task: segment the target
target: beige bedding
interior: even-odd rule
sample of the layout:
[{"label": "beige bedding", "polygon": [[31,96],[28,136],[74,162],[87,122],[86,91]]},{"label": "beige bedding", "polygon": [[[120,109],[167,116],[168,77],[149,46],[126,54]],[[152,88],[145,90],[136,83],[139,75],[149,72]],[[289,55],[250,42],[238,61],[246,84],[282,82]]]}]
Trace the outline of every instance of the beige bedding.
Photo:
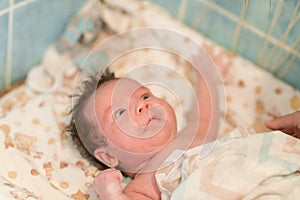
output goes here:
[{"label": "beige bedding", "polygon": [[[69,96],[73,91],[75,78],[78,73],[75,67],[74,60],[67,53],[63,54],[58,53],[54,47],[50,47],[44,57],[43,62],[29,73],[25,84],[11,91],[0,99],[0,199],[97,199],[97,196],[91,187],[97,169],[80,156],[77,150],[72,143],[70,138],[62,129],[69,122],[68,112],[71,106]],[[264,120],[293,111],[300,108],[300,96],[299,92],[251,63],[218,46],[201,35],[178,23],[167,14],[148,2],[130,0],[123,4],[115,4],[119,8],[126,10],[131,14],[124,13],[119,9],[102,5],[92,9],[101,9],[103,19],[113,31],[122,31],[137,27],[154,26],[180,31],[203,46],[216,64],[222,76],[226,94],[226,122],[222,130],[222,135],[226,135],[238,126],[251,127],[258,132],[267,130],[263,124]],[[115,65],[114,69],[120,75],[138,63],[154,57],[172,66],[184,65],[170,55],[163,56],[158,52],[149,53],[141,60],[132,58],[136,57],[141,58],[142,51],[120,60],[120,65]],[[184,125],[184,116],[188,111],[189,99],[181,99],[180,105],[161,90],[156,91],[161,95],[165,95],[176,108],[177,115],[181,116]],[[176,87],[178,83],[172,74],[167,73],[163,75],[163,80],[169,80],[171,88]],[[145,70],[140,73],[139,78],[157,76],[153,72]],[[99,33],[98,41],[108,37],[107,33]],[[119,20],[123,20],[126,26],[118,26]],[[93,47],[88,45],[85,50]],[[114,1],[110,2],[114,6]],[[143,8],[143,12],[138,11]]]}]

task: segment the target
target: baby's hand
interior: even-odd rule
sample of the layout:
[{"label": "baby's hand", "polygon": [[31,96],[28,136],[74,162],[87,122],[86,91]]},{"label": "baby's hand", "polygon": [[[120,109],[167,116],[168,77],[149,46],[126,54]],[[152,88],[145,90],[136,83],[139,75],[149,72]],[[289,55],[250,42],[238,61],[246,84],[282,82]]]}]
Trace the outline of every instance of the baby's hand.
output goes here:
[{"label": "baby's hand", "polygon": [[266,122],[266,126],[272,130],[279,130],[283,132],[298,138],[300,138],[300,111],[296,111],[296,112],[282,116],[273,120],[269,121]]},{"label": "baby's hand", "polygon": [[123,179],[123,177],[120,171],[118,170],[112,169],[109,169],[102,171],[95,177],[94,181],[93,186],[95,190],[99,196],[101,200],[110,200],[110,199],[114,200],[119,199],[119,196],[122,196],[123,192],[122,190],[121,183]]}]

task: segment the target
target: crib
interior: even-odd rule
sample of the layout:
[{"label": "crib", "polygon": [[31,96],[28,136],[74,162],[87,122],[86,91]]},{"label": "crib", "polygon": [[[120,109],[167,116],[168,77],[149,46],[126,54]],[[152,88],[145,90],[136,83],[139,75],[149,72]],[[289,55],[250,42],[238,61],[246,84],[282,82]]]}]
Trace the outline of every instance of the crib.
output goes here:
[{"label": "crib", "polygon": [[[221,78],[224,95],[222,115],[224,120],[219,137],[222,138],[237,129],[246,134],[269,131],[264,124],[265,120],[298,110],[300,105],[299,63],[300,59],[299,44],[299,1],[271,1],[262,3],[266,13],[282,8],[291,8],[290,3],[296,5],[291,17],[292,21],[288,29],[292,32],[290,38],[296,38],[292,45],[271,35],[275,21],[273,21],[269,30],[264,32],[244,20],[245,16],[255,9],[254,5],[257,1],[238,1],[236,7],[240,9],[239,17],[226,9],[226,2],[199,0],[192,1],[182,0],[173,2],[128,0],[124,1],[93,1],[79,2],[68,9],[68,15],[58,16],[64,18],[66,23],[56,21],[62,28],[60,33],[49,42],[41,45],[45,50],[41,55],[37,54],[31,57],[40,57],[38,63],[30,63],[25,60],[28,66],[24,66],[20,61],[15,62],[19,68],[12,70],[12,52],[8,47],[5,66],[0,63],[1,70],[0,121],[0,199],[98,199],[97,195],[92,187],[93,180],[99,169],[80,155],[64,128],[70,121],[69,111],[72,106],[70,99],[75,87],[94,66],[94,59],[84,60],[87,55],[93,55],[98,44],[104,44],[114,35],[133,30],[152,28],[156,30],[166,30],[167,34],[162,37],[156,35],[161,43],[168,45],[169,33],[175,33],[198,44],[210,58]],[[152,79],[168,82],[168,87],[174,91],[179,90],[182,95],[176,98],[166,91],[152,86],[157,93],[167,99],[174,107],[181,126],[186,123],[185,118],[191,103],[189,99],[190,95],[184,88],[186,80],[193,86],[193,71],[187,57],[183,58],[171,53],[143,48],[139,49],[126,56],[122,56],[111,65],[111,69],[119,76],[132,75],[141,81],[151,82]],[[222,14],[237,24],[235,31],[231,32],[222,26],[222,22],[216,20],[216,25],[209,31],[207,27],[214,23],[212,20],[218,13]],[[146,68],[134,71],[131,66],[147,66],[154,63],[159,63],[156,67],[174,66],[174,69],[158,72],[158,67],[153,70]],[[241,32],[250,30],[266,38],[261,47],[253,41],[257,38]],[[121,47],[116,39],[105,53],[108,57],[111,53],[120,54]],[[20,7],[26,4],[36,3],[36,1],[24,1],[18,2],[10,1],[10,7]],[[0,21],[6,16],[12,17],[8,8],[0,13]],[[249,51],[245,50],[245,44],[240,44],[238,40],[248,40]],[[105,57],[96,57],[96,62],[107,62]],[[287,52],[277,50],[274,44],[278,45]],[[260,52],[256,59],[252,57],[255,51]],[[224,31],[224,38],[217,34],[220,30]],[[0,2],[0,9],[7,4]],[[124,185],[131,180],[125,178]],[[204,24],[199,29],[195,28],[200,24]],[[226,40],[227,37],[240,39]],[[283,37],[289,37],[287,32]],[[13,38],[8,38],[8,44]],[[142,34],[140,38],[146,37]]]}]

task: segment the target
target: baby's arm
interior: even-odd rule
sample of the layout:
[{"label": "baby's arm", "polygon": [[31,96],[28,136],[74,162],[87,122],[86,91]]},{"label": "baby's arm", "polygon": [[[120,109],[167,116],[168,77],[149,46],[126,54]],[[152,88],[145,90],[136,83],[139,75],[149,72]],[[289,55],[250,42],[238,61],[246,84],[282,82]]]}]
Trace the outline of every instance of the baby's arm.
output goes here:
[{"label": "baby's arm", "polygon": [[158,191],[155,179],[154,174],[150,173],[143,175],[138,175],[126,186],[124,191],[121,185],[123,178],[122,174],[119,170],[111,169],[106,169],[108,170],[101,171],[95,178],[93,186],[95,190],[99,196],[101,200],[130,200],[134,199],[145,200],[149,200],[160,199],[160,192]]},{"label": "baby's arm", "polygon": [[211,95],[204,79],[199,75],[198,77],[197,84],[195,88],[195,92],[196,98],[194,103],[193,101],[193,104],[187,117],[187,122],[188,122],[185,128],[184,130],[183,128],[184,135],[190,134],[191,133],[195,134],[193,142],[191,146],[190,147],[201,145],[204,141],[205,143],[204,138],[206,137],[209,126],[211,122],[212,114],[212,107],[213,105]]},{"label": "baby's arm", "polygon": [[300,138],[300,111],[296,111],[296,112],[289,114],[285,115],[270,121],[266,121],[266,126],[272,130],[279,130],[286,133],[294,136],[298,138]]}]

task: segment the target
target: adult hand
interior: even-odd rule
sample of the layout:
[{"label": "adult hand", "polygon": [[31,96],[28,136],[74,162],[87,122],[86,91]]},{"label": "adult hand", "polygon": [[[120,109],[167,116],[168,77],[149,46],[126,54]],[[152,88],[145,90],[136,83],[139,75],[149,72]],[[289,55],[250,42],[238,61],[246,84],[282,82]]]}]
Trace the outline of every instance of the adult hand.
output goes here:
[{"label": "adult hand", "polygon": [[300,111],[296,111],[296,112],[279,117],[270,121],[266,121],[266,123],[265,123],[268,128],[272,130],[279,130],[287,134],[291,135],[295,137],[300,138]]}]

